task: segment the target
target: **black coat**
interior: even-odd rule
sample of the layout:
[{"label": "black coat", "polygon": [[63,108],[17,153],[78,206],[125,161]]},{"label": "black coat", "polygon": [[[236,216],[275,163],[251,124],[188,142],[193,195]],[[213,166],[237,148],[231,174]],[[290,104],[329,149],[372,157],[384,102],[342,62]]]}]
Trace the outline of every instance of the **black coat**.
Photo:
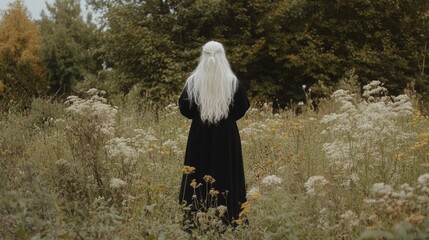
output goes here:
[{"label": "black coat", "polygon": [[[228,207],[228,220],[235,219],[239,216],[242,203],[246,202],[246,193],[242,154],[241,144],[238,127],[236,121],[243,117],[249,106],[249,101],[241,85],[235,93],[233,101],[229,108],[228,118],[220,120],[217,124],[210,124],[202,122],[198,108],[194,102],[190,102],[185,88],[179,99],[179,105],[182,115],[192,120],[187,145],[184,164],[196,168],[196,172],[187,176],[183,174],[179,197],[179,201],[182,205],[183,199],[188,204],[192,202],[193,189],[190,185],[193,178],[198,182],[203,184],[197,192],[198,199],[206,199],[206,182],[202,179],[206,175],[210,175],[216,180],[212,187],[219,191],[218,200],[217,205],[223,205]],[[225,195],[221,194],[227,192]]]}]

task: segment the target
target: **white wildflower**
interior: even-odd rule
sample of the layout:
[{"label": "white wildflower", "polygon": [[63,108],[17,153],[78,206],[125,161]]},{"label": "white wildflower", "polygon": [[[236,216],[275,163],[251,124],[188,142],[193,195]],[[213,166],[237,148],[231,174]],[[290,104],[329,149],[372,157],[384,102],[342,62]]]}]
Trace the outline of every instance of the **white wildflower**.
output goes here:
[{"label": "white wildflower", "polygon": [[376,80],[377,81],[373,81],[363,87],[364,91],[365,92],[361,95],[370,99],[375,99],[373,98],[369,98],[376,96],[376,97],[381,96],[387,93],[387,89],[381,86],[383,85],[380,81]]},{"label": "white wildflower", "polygon": [[341,220],[340,222],[345,225],[349,227],[354,227],[359,226],[359,219],[357,214],[350,210],[347,210],[345,213],[340,216]]},{"label": "white wildflower", "polygon": [[270,175],[265,177],[264,177],[261,182],[262,184],[266,186],[277,185],[282,183],[283,179],[275,175]]},{"label": "white wildflower", "polygon": [[118,189],[123,187],[128,184],[124,181],[118,178],[111,178],[110,183],[110,187],[113,189]]},{"label": "white wildflower", "polygon": [[92,88],[88,90],[87,93],[87,94],[92,95],[90,96],[97,95],[99,92],[99,90],[95,88]]},{"label": "white wildflower", "polygon": [[382,183],[376,183],[372,185],[371,191],[374,193],[380,195],[388,195],[392,194],[393,190],[392,186],[388,184]]},{"label": "white wildflower", "polygon": [[325,229],[329,227],[330,223],[329,222],[328,213],[328,209],[325,207],[323,207],[319,212],[318,224],[317,227],[321,229]]},{"label": "white wildflower", "polygon": [[246,197],[250,199],[252,199],[256,198],[260,195],[260,191],[258,187],[252,187],[247,193]]},{"label": "white wildflower", "polygon": [[171,149],[177,148],[177,141],[176,141],[169,139],[162,144],[164,147],[172,148]]},{"label": "white wildflower", "polygon": [[311,196],[320,195],[325,195],[324,189],[329,183],[329,182],[325,177],[321,176],[313,176],[309,178],[304,185],[305,189],[306,187],[307,194]]},{"label": "white wildflower", "polygon": [[418,177],[418,183],[422,186],[429,186],[429,173],[426,173]]},{"label": "white wildflower", "polygon": [[[73,115],[78,116],[83,119],[89,120],[95,124],[96,130],[106,135],[110,136],[114,136],[115,118],[117,112],[117,108],[107,104],[107,100],[101,97],[95,95],[89,100],[82,99],[76,96],[69,96],[65,103],[71,105],[65,109]],[[90,93],[94,91],[90,89]]]},{"label": "white wildflower", "polygon": [[402,148],[406,147],[410,139],[416,137],[416,133],[407,129],[405,125],[401,124],[400,118],[411,116],[413,108],[407,96],[402,95],[393,98],[393,102],[390,98],[381,96],[387,92],[380,81],[373,81],[364,88],[365,92],[364,96],[375,101],[360,101],[347,91],[341,89],[334,92],[331,96],[339,105],[339,111],[323,116],[319,122],[326,126],[321,132],[326,135],[332,136],[331,141],[323,143],[323,151],[330,167],[333,167],[344,179],[341,180],[343,186],[347,186],[354,180],[350,179],[349,174],[352,169],[358,174],[366,170],[361,167],[360,162],[365,161],[371,161],[371,166],[380,166],[386,159],[383,153],[387,151],[392,152],[397,152]]},{"label": "white wildflower", "polygon": [[131,140],[126,138],[120,137],[122,138],[114,138],[108,141],[105,147],[107,154],[110,158],[119,157],[117,156],[124,157],[134,159],[138,157],[138,153],[136,149],[128,144]]},{"label": "white wildflower", "polygon": [[223,205],[219,205],[217,208],[217,209],[219,212],[223,212],[227,211],[227,207]]}]

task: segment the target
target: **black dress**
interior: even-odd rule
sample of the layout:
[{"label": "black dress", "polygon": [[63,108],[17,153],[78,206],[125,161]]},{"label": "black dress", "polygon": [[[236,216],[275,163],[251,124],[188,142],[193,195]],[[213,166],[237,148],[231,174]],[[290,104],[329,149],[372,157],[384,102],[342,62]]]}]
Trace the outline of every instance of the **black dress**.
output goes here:
[{"label": "black dress", "polygon": [[187,176],[183,174],[179,197],[179,201],[182,205],[184,200],[188,204],[192,202],[193,189],[190,185],[193,178],[198,182],[203,184],[197,192],[198,200],[206,199],[206,182],[202,179],[206,175],[210,175],[216,180],[211,186],[219,192],[217,205],[227,206],[227,215],[228,221],[238,218],[242,203],[246,202],[246,193],[242,154],[241,144],[238,127],[236,121],[244,116],[249,107],[249,102],[244,90],[240,85],[234,95],[233,102],[230,104],[228,117],[215,124],[204,123],[201,119],[199,110],[195,103],[190,104],[186,89],[184,90],[179,99],[179,105],[182,115],[192,120],[186,150],[184,165],[195,167],[195,172]]}]

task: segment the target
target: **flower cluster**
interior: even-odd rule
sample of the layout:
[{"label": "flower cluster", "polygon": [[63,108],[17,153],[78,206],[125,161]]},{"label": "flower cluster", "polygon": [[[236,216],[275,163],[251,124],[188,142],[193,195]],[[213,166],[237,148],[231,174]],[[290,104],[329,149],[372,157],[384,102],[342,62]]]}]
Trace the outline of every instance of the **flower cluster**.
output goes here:
[{"label": "flower cluster", "polygon": [[361,95],[364,97],[368,99],[368,101],[373,101],[377,98],[379,98],[386,95],[388,91],[387,90],[380,81],[376,80],[374,81],[373,81],[363,87],[364,91],[365,92]]},{"label": "flower cluster", "polygon": [[[386,90],[379,81],[374,81],[364,87],[364,97],[368,100],[364,101],[358,101],[354,95],[345,90],[337,90],[331,96],[339,106],[339,112],[329,114],[324,116],[320,122],[326,127],[322,132],[326,137],[334,140],[326,141],[323,145],[323,150],[330,166],[338,172],[338,176],[342,177],[344,182],[341,186],[348,186],[351,181],[359,181],[359,177],[354,176],[354,180],[350,179],[353,173],[360,174],[368,169],[380,166],[391,159],[393,159],[395,154],[406,147],[410,140],[418,136],[415,132],[410,130],[407,119],[411,117],[413,113],[413,107],[407,95],[391,96],[385,96]],[[372,165],[370,166],[366,165],[358,163],[364,163]],[[389,171],[394,171],[393,168]]]},{"label": "flower cluster", "polygon": [[278,185],[282,183],[283,181],[283,179],[275,175],[271,175],[264,177],[261,182],[263,185],[268,186]]},{"label": "flower cluster", "polygon": [[408,221],[413,221],[417,219],[421,219],[416,223],[420,222],[427,217],[427,208],[429,205],[429,172],[418,177],[417,183],[415,186],[405,183],[396,188],[386,183],[376,183],[371,187],[372,197],[365,199],[364,203],[368,205],[373,210],[375,215],[379,217],[386,217],[392,219]]},{"label": "flower cluster", "polygon": [[89,119],[91,123],[95,125],[97,130],[103,133],[108,136],[114,136],[115,118],[117,112],[117,108],[107,103],[107,99],[98,95],[104,94],[104,91],[99,91],[95,89],[91,89],[87,92],[92,95],[90,99],[83,99],[76,96],[69,96],[65,103],[71,105],[65,109],[72,114],[72,115],[87,119]]},{"label": "flower cluster", "polygon": [[117,178],[111,178],[110,183],[110,187],[113,189],[118,189],[123,187],[127,185],[127,183],[121,179]]},{"label": "flower cluster", "polygon": [[328,187],[329,182],[325,177],[321,176],[313,176],[309,178],[304,185],[304,186],[306,189],[308,195],[311,196],[323,196],[327,193],[325,192],[327,185]]},{"label": "flower cluster", "polygon": [[259,198],[261,195],[260,191],[258,187],[253,187],[247,192],[246,196],[248,199],[253,200]]},{"label": "flower cluster", "polygon": [[347,210],[344,214],[341,214],[340,219],[340,224],[349,228],[353,228],[359,226],[360,221],[358,215],[352,211],[351,210]]}]

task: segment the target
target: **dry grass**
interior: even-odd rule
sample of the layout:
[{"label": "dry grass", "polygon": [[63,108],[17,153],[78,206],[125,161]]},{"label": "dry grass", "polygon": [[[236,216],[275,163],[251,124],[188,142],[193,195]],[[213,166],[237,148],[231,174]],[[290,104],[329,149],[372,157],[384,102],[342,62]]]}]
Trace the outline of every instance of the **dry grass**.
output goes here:
[{"label": "dry grass", "polygon": [[[10,113],[1,115],[0,123],[0,239],[188,239],[192,236],[181,230],[182,210],[178,203],[178,196],[184,152],[190,122],[180,115],[176,105],[160,106],[128,97],[115,108],[101,98],[81,101],[77,111],[66,110],[71,106],[35,99],[30,110],[23,113]],[[356,106],[363,104],[358,115],[329,122],[323,121],[324,117],[345,112],[334,99],[322,101],[318,114],[304,108],[303,114],[297,116],[289,109],[272,116],[269,106],[250,109],[245,118],[239,122],[243,144],[247,188],[252,190],[248,198],[250,212],[246,214],[250,224],[227,230],[221,234],[214,228],[196,228],[191,235],[197,239],[326,239],[385,238],[389,239],[422,238],[429,236],[428,210],[429,186],[424,174],[429,172],[428,119],[414,108],[411,115],[391,116],[380,107],[379,112],[366,112],[378,101],[368,102],[356,97]],[[366,119],[377,127],[377,123],[387,119],[390,125],[372,132],[353,124],[360,118],[377,114],[380,118]],[[338,156],[327,150],[327,143],[337,144]],[[336,126],[349,126],[349,129],[339,131],[332,130]],[[345,150],[345,145],[354,146],[353,151]],[[351,167],[343,163],[352,161]],[[405,137],[397,137],[406,132]]]}]

